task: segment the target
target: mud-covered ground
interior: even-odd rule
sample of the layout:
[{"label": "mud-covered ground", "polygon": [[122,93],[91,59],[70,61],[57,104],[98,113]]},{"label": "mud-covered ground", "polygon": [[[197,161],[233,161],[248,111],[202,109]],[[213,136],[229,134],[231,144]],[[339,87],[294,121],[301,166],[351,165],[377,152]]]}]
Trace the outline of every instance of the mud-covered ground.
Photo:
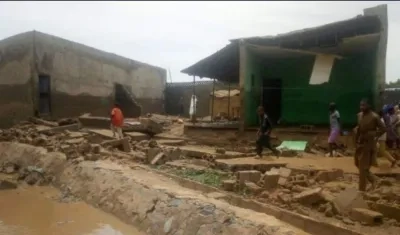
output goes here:
[{"label": "mud-covered ground", "polygon": [[[255,216],[250,216],[241,209],[234,207],[215,199],[180,186],[176,182],[154,172],[163,172],[219,189],[223,192],[232,193],[246,199],[285,210],[361,234],[400,234],[400,197],[400,185],[396,179],[400,170],[388,167],[386,160],[380,159],[378,168],[372,169],[378,176],[377,187],[363,194],[356,190],[358,181],[357,170],[353,165],[351,150],[342,146],[337,158],[327,158],[324,154],[324,147],[320,144],[309,145],[304,153],[285,150],[280,160],[270,156],[260,160],[253,159],[252,143],[230,135],[226,149],[219,143],[204,145],[204,141],[184,135],[182,122],[175,118],[165,118],[159,115],[154,117],[165,132],[151,137],[142,133],[125,132],[127,145],[114,139],[110,130],[95,129],[88,127],[58,130],[59,124],[39,121],[22,123],[12,128],[0,131],[0,140],[30,144],[21,148],[9,147],[9,143],[3,143],[8,153],[2,153],[1,172],[17,175],[17,179],[32,185],[53,183],[58,185],[66,195],[73,195],[116,215],[126,221],[137,226],[148,234],[158,234],[175,229],[176,234],[195,234],[194,229],[200,234],[213,234],[217,231],[224,233],[239,232],[253,234],[257,231],[267,234],[302,234],[303,232],[269,216],[251,211]],[[32,153],[52,159],[49,163],[31,159]],[[186,198],[183,202],[179,200],[179,205],[175,206],[176,198]],[[203,212],[204,207],[214,212]],[[227,142],[221,134],[221,142]],[[223,228],[226,224],[230,225],[228,230]],[[25,158],[14,158],[22,154]],[[235,223],[231,222],[232,213]],[[28,145],[33,145],[40,148],[33,148]],[[257,218],[264,218],[263,222]]]}]

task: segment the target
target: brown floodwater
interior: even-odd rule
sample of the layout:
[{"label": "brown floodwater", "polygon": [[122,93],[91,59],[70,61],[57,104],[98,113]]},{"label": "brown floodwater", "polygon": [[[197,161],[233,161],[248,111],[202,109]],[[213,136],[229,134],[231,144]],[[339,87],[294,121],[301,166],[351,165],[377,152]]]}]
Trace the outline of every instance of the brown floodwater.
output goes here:
[{"label": "brown floodwater", "polygon": [[0,191],[0,235],[96,235],[144,235],[133,227],[122,222],[117,218],[91,206],[83,202],[62,203],[57,200],[59,193],[56,189],[48,187],[28,187],[24,188],[19,188],[15,190],[6,190]]}]

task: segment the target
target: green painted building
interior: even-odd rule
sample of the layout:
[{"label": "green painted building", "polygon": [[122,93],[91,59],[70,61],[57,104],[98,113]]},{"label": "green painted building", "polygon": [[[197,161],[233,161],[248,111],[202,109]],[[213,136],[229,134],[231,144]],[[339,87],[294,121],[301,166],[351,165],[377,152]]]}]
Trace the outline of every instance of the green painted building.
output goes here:
[{"label": "green painted building", "polygon": [[192,76],[211,78],[227,82],[238,83],[241,91],[241,127],[257,125],[258,121],[255,112],[258,105],[264,106],[272,121],[286,126],[295,125],[328,125],[328,104],[335,101],[341,114],[344,125],[352,125],[356,122],[355,115],[358,111],[359,103],[362,98],[369,98],[375,108],[381,107],[381,97],[385,80],[385,67],[388,26],[387,21],[387,5],[380,5],[376,7],[365,9],[364,14],[351,19],[333,23],[326,25],[273,36],[244,38],[231,40],[229,45],[210,56],[181,71]]}]

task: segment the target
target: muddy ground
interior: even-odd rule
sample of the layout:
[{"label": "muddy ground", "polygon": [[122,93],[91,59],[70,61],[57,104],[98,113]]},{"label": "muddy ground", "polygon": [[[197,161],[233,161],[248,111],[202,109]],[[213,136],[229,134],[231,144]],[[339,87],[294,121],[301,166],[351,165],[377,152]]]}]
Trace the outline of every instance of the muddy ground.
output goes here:
[{"label": "muddy ground", "polygon": [[12,128],[0,131],[0,139],[5,142],[0,144],[0,164],[3,173],[14,175],[16,181],[34,185],[53,184],[65,193],[66,203],[70,199],[79,198],[117,216],[148,234],[226,234],[230,233],[259,234],[322,234],[368,234],[400,234],[400,184],[396,178],[400,173],[399,169],[390,168],[387,161],[379,158],[379,167],[372,169],[378,176],[378,187],[362,194],[356,190],[358,181],[357,170],[353,165],[351,149],[344,146],[338,154],[339,158],[326,158],[322,144],[309,145],[305,152],[285,151],[280,159],[270,156],[260,160],[254,159],[252,141],[237,138],[234,134],[217,136],[225,145],[215,142],[207,145],[194,136],[185,136],[183,132],[183,120],[155,115],[151,118],[162,132],[154,135],[143,132],[125,131],[126,139],[115,140],[110,131],[83,125],[75,126],[76,120],[69,120],[66,124],[34,120],[22,123]]}]

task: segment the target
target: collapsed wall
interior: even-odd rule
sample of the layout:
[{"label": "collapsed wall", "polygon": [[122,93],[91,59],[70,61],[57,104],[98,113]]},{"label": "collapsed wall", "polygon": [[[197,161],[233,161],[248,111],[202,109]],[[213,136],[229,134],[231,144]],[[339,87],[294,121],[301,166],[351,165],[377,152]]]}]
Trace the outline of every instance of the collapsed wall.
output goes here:
[{"label": "collapsed wall", "polygon": [[149,234],[157,235],[162,234],[230,234],[285,235],[308,234],[270,216],[245,209],[236,208],[210,195],[202,195],[198,192],[181,187],[175,182],[162,176],[153,173],[137,165],[132,169],[128,167],[105,161],[82,161],[68,162],[64,154],[56,152],[49,152],[45,149],[24,144],[5,142],[0,142],[0,164],[2,172],[17,174],[20,179],[30,177],[29,169],[38,169],[35,174],[41,172],[36,182],[28,181],[32,183],[52,183],[64,191],[79,197],[87,202],[115,215],[121,219],[135,226]]}]

